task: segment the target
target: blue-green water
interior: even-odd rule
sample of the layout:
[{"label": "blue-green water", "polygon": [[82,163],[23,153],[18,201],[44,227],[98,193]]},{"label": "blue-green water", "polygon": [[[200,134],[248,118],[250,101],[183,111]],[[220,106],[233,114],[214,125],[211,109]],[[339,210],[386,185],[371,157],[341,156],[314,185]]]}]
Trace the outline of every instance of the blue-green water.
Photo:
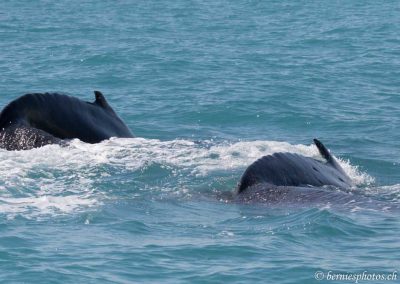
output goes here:
[{"label": "blue-green water", "polygon": [[[316,281],[314,275],[317,271],[337,273],[393,273],[400,270],[400,220],[398,207],[400,202],[399,148],[400,98],[400,5],[398,1],[122,1],[21,1],[1,0],[0,8],[0,108],[23,93],[59,91],[90,101],[94,100],[93,89],[101,90],[138,138],[132,139],[113,139],[93,146],[75,140],[70,147],[49,146],[24,152],[0,152],[0,283],[315,283],[339,281]],[[368,196],[380,203],[326,201],[308,204],[243,204],[231,202],[226,196],[234,189],[244,169],[252,162],[263,155],[286,150],[318,158],[318,152],[311,142],[314,137],[320,138],[340,160],[346,171],[358,186],[353,194]],[[355,283],[349,279],[339,283]]]}]

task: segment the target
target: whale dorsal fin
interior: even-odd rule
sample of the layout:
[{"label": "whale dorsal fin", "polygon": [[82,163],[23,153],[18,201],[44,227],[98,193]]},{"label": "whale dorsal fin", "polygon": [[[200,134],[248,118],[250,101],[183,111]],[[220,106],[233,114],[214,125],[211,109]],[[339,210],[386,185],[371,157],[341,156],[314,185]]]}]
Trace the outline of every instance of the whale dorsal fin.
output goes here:
[{"label": "whale dorsal fin", "polygon": [[95,97],[95,102],[93,102],[103,108],[110,108],[110,107],[107,102],[103,94],[99,91],[94,91]]},{"label": "whale dorsal fin", "polygon": [[96,105],[97,105],[105,110],[106,110],[114,114],[116,113],[114,111],[108,103],[103,94],[99,91],[94,91],[95,97],[95,102],[92,103]]},{"label": "whale dorsal fin", "polygon": [[332,163],[330,162],[334,161],[333,157],[330,153],[328,149],[317,139],[313,139],[313,140],[321,155],[322,156],[326,159],[328,163]]},{"label": "whale dorsal fin", "polygon": [[328,164],[329,164],[344,174],[345,174],[345,172],[338,162],[336,160],[331,154],[327,148],[317,139],[313,139],[313,140],[321,155],[322,156],[327,160]]}]

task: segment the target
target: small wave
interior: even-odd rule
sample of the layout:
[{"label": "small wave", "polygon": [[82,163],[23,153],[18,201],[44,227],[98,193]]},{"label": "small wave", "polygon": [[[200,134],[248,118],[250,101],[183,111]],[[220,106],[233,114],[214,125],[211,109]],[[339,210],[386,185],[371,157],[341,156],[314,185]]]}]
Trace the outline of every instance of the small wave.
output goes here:
[{"label": "small wave", "polygon": [[379,198],[379,200],[394,202],[396,203],[400,202],[400,184],[397,184],[393,185],[375,187],[366,187],[364,191],[366,195],[371,196],[375,196]]},{"label": "small wave", "polygon": [[38,196],[14,198],[9,197],[5,198],[0,198],[0,211],[3,213],[7,213],[7,218],[11,219],[18,215],[22,215],[28,218],[42,217],[47,215],[64,214],[74,212],[80,209],[90,207],[97,205],[95,200],[88,198],[86,199],[78,195],[64,196],[42,195],[38,194]]}]

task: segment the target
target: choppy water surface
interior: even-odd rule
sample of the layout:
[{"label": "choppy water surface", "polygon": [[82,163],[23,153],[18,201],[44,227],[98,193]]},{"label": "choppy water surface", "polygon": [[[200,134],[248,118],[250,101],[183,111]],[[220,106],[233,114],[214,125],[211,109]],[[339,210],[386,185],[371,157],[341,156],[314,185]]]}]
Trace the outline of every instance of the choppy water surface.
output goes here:
[{"label": "choppy water surface", "polygon": [[[23,152],[0,151],[0,283],[20,283],[314,283],[317,270],[323,272],[325,282],[328,273],[392,273],[400,270],[400,203],[399,146],[400,81],[399,56],[400,4],[395,1],[205,1],[147,1],[135,3],[128,1],[1,1],[0,6],[0,107],[26,92],[61,91],[89,101],[94,100],[93,90],[100,89],[138,138],[112,139],[92,146],[75,140],[69,147],[50,146]],[[231,194],[246,167],[259,157],[277,152],[292,152],[320,159],[317,149],[311,143],[314,137],[320,138],[336,156],[356,186],[345,197],[309,203],[271,204],[233,202]],[[393,281],[368,281],[372,283],[397,283]]]}]

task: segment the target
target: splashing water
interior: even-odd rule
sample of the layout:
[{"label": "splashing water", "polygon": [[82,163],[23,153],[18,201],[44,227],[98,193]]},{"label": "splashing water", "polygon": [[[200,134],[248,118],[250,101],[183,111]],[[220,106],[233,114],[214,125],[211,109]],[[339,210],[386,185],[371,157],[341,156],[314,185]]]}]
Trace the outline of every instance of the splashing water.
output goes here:
[{"label": "splashing water", "polygon": [[[231,143],[215,143],[211,141],[196,142],[185,140],[162,141],[154,139],[132,138],[134,139],[111,139],[98,144],[87,144],[75,139],[68,147],[61,147],[57,145],[51,145],[27,151],[0,151],[0,174],[4,178],[0,186],[2,192],[0,196],[0,208],[2,212],[12,215],[19,214],[27,214],[31,216],[51,214],[66,214],[89,207],[100,205],[111,196],[96,187],[96,181],[104,181],[111,178],[120,179],[120,183],[127,183],[134,182],[135,174],[142,172],[153,165],[158,165],[163,168],[172,169],[173,173],[170,177],[176,191],[189,187],[185,182],[185,175],[202,178],[206,178],[209,174],[215,179],[219,173],[229,174],[236,173],[236,180],[240,179],[240,172],[258,158],[277,152],[291,152],[318,159],[322,159],[315,145],[292,145],[286,142],[266,141],[251,141]],[[339,160],[341,165],[356,185],[367,185],[373,183],[373,178],[365,173],[361,172],[347,161]],[[167,187],[171,181],[166,181]]]}]

